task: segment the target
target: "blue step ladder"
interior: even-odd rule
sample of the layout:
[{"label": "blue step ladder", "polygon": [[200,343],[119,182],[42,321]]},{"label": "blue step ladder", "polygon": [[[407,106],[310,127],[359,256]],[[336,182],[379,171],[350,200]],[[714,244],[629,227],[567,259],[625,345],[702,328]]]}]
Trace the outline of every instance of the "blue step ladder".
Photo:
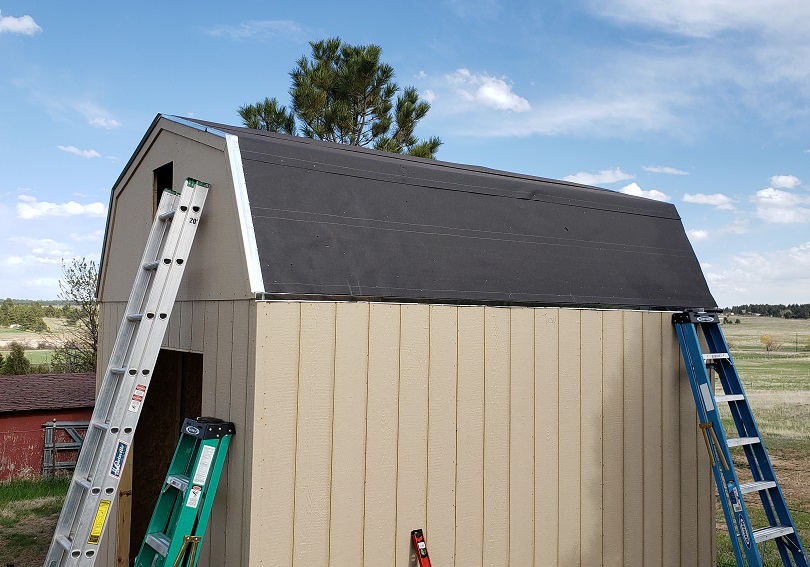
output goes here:
[{"label": "blue step ladder", "polygon": [[[782,563],[786,567],[810,567],[808,560],[759,432],[740,379],[723,335],[717,313],[694,310],[673,314],[672,321],[677,333],[696,405],[701,428],[710,458],[720,499],[738,566],[763,567],[763,561],[759,546],[771,540],[775,541]],[[740,483],[729,448],[743,448],[752,478],[752,482]],[[757,494],[768,525],[753,529],[747,506],[757,505],[754,500],[745,501],[745,494]],[[727,403],[736,428],[737,437],[726,438],[717,403]],[[715,395],[709,369],[716,371],[724,394]],[[702,330],[708,352],[702,350],[698,329]]]}]

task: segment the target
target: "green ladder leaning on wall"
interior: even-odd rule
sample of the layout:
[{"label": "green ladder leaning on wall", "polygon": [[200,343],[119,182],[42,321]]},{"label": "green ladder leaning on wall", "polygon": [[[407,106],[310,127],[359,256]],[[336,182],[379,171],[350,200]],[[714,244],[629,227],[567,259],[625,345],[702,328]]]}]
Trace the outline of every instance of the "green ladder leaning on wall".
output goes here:
[{"label": "green ladder leaning on wall", "polygon": [[160,567],[167,565],[174,567],[195,567],[198,560],[197,551],[205,532],[230,441],[235,431],[234,424],[214,418],[198,418],[197,420],[186,419],[183,424],[179,441],[141,547],[135,562],[135,567]]},{"label": "green ladder leaning on wall", "polygon": [[[810,567],[809,563],[761,437],[719,323],[718,314],[695,310],[673,314],[672,322],[676,329],[697,409],[700,425],[711,460],[712,468],[738,566],[760,567],[764,564],[758,545],[774,540],[784,567]],[[756,504],[752,501],[747,504],[743,496],[750,493],[757,493],[769,525],[753,530],[747,506]],[[753,481],[740,484],[731,455],[730,447],[743,447]],[[716,403],[728,403],[738,437],[727,438]],[[708,368],[716,371],[723,389],[723,394],[715,395]],[[705,354],[702,350],[697,328],[702,330],[708,350]]]}]

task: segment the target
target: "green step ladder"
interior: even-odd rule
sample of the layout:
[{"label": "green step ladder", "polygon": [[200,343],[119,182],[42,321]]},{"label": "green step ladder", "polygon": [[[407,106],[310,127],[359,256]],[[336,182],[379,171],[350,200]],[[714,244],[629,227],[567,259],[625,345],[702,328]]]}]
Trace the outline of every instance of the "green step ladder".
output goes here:
[{"label": "green step ladder", "polygon": [[[709,453],[719,497],[727,524],[736,561],[739,566],[763,567],[763,558],[758,546],[774,540],[784,567],[810,567],[783,494],[763,443],[740,379],[720,327],[718,314],[697,310],[688,310],[673,314],[672,322],[676,329],[707,449]],[[731,447],[743,449],[752,478],[752,482],[740,483],[730,451]],[[736,431],[736,437],[726,437],[717,403],[728,404]],[[747,508],[758,504],[764,511],[767,525],[754,529]],[[723,392],[716,395],[708,369],[716,370]],[[702,331],[708,351],[703,352],[697,329]],[[758,503],[753,499],[745,500],[746,493],[759,495]]]},{"label": "green step ladder", "polygon": [[135,567],[160,567],[165,565],[172,567],[195,567],[198,559],[197,550],[205,532],[230,441],[235,432],[235,424],[215,418],[204,417],[196,419],[185,419],[181,431],[181,435],[144,539],[135,562]]}]

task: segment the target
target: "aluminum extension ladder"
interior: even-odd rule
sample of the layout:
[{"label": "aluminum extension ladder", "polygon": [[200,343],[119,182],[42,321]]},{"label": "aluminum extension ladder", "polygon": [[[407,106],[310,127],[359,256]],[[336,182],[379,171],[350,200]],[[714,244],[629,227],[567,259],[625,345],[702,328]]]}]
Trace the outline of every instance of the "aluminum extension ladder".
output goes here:
[{"label": "aluminum extension ladder", "polygon": [[214,418],[185,419],[182,427],[180,438],[135,563],[135,567],[180,567],[195,567],[198,560],[197,551],[203,539],[230,441],[236,430],[233,423]]},{"label": "aluminum extension ladder", "polygon": [[[762,567],[763,561],[758,545],[774,539],[784,567],[810,567],[809,563],[763,442],[721,329],[718,314],[696,310],[673,314],[672,322],[676,329],[697,409],[701,428],[710,457],[720,500],[738,566]],[[753,530],[748,508],[756,501],[746,502],[743,496],[750,493],[757,493],[769,525]],[[743,447],[752,478],[752,482],[740,483],[730,452],[731,447]],[[738,437],[726,438],[717,403],[728,403]],[[715,395],[708,368],[716,371],[723,389],[723,395]],[[702,330],[708,350],[705,354],[702,350],[697,328]]]},{"label": "aluminum extension ladder", "polygon": [[82,566],[89,567],[94,564],[112,505],[117,495],[117,490],[168,322],[210,184],[188,178],[180,193],[168,189],[163,192],[129,299],[97,398],[94,410],[46,559],[44,567]]}]

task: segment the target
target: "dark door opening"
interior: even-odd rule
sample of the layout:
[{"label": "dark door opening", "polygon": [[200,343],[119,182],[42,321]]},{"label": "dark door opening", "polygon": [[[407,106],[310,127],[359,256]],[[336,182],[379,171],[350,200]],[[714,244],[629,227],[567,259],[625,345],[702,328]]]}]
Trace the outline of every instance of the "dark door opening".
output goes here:
[{"label": "dark door opening", "polygon": [[173,180],[173,162],[169,162],[154,170],[153,174],[154,194],[154,210],[156,211],[163,193],[164,189],[174,189]]},{"label": "dark door opening", "polygon": [[186,417],[196,418],[201,415],[203,354],[161,349],[154,369],[152,378],[135,434],[132,453],[133,463],[129,565],[133,564],[145,535],[150,519],[178,441],[181,424]]}]

